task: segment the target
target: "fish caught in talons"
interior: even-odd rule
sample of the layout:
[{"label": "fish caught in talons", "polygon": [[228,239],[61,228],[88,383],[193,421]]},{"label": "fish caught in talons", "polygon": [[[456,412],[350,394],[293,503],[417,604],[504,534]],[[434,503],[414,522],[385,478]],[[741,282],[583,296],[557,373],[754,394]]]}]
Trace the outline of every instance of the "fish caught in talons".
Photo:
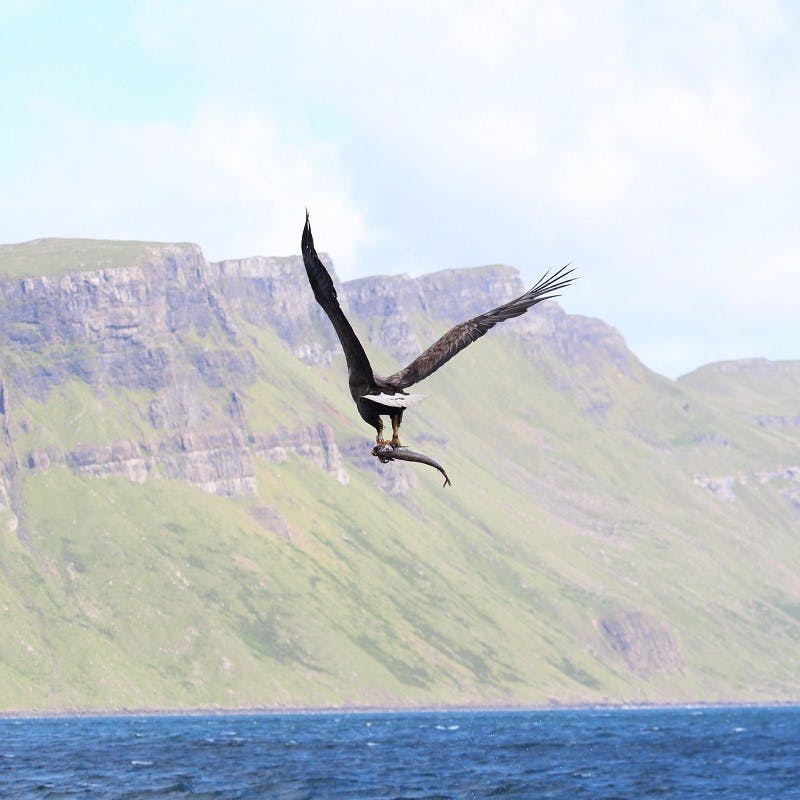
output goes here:
[{"label": "fish caught in talons", "polygon": [[397,460],[422,463],[435,468],[444,476],[445,481],[443,487],[452,484],[444,468],[433,459],[423,454],[411,450],[404,446],[393,446],[387,442],[382,444],[377,444],[372,450],[372,455],[378,457],[382,464],[393,460]]}]

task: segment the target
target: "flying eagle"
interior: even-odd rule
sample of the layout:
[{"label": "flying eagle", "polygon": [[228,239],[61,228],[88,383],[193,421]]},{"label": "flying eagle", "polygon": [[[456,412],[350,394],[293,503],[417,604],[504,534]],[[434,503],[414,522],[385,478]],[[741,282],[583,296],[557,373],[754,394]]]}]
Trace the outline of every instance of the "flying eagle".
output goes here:
[{"label": "flying eagle", "polygon": [[520,315],[539,302],[558,296],[554,293],[570,284],[573,279],[568,277],[573,270],[566,265],[549,277],[547,272],[534,287],[520,297],[467,321],[457,324],[407,366],[395,374],[384,378],[374,372],[362,345],[340,306],[332,279],[316,253],[307,212],[301,241],[304,264],[316,300],[328,316],[338,336],[344,352],[348,369],[350,393],[362,418],[377,431],[376,441],[378,446],[384,446],[382,416],[388,416],[392,425],[391,447],[400,447],[399,429],[405,409],[418,403],[425,395],[408,394],[405,390],[429,376],[459,352],[484,334],[497,323]]}]

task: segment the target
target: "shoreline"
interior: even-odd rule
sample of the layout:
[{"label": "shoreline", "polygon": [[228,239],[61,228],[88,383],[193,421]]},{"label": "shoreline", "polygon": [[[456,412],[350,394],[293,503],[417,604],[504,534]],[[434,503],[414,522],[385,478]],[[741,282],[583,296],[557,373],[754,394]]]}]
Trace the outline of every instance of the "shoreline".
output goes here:
[{"label": "shoreline", "polygon": [[425,714],[448,713],[459,714],[482,713],[547,713],[593,711],[703,710],[721,709],[788,708],[800,708],[800,699],[793,700],[753,701],[696,701],[653,703],[604,703],[521,705],[435,705],[390,707],[382,706],[310,706],[216,707],[168,708],[64,709],[48,710],[22,709],[0,710],[0,720],[97,719],[107,718],[260,716],[390,714]]}]

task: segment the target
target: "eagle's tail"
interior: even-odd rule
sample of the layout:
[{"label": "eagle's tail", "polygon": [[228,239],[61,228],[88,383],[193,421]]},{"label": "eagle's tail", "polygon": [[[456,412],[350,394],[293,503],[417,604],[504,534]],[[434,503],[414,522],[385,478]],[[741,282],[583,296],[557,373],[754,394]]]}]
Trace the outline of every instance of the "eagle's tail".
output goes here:
[{"label": "eagle's tail", "polygon": [[373,395],[363,395],[364,398],[369,399],[386,406],[404,408],[415,406],[422,402],[428,396],[423,394],[404,394],[400,393],[394,394],[381,393]]}]

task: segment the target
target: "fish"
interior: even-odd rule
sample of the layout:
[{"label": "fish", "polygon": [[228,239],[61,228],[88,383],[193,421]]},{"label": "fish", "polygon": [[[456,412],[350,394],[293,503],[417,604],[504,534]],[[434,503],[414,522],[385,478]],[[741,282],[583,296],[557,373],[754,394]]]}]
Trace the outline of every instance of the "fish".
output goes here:
[{"label": "fish", "polygon": [[376,445],[372,450],[372,455],[378,457],[382,464],[394,460],[416,462],[428,465],[435,468],[443,475],[445,480],[443,486],[444,487],[452,484],[446,472],[442,466],[433,459],[425,455],[411,450],[404,446],[393,446],[388,443]]}]

